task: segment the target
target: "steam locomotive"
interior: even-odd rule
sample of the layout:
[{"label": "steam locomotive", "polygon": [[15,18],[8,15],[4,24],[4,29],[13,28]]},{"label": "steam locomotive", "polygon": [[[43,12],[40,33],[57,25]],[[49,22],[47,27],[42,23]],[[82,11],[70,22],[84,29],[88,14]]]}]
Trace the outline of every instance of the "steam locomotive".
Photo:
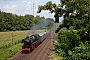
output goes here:
[{"label": "steam locomotive", "polygon": [[41,32],[43,33],[36,34],[29,36],[28,36],[24,39],[22,41],[23,45],[22,48],[22,52],[26,53],[29,52],[33,51],[36,47],[38,47],[41,42],[43,42],[46,37],[47,33],[45,32]]}]

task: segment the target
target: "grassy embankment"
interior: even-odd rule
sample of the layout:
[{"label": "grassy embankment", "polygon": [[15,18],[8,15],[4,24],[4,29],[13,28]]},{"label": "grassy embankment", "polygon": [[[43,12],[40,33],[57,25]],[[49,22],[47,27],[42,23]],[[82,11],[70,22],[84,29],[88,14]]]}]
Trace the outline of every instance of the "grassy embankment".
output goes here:
[{"label": "grassy embankment", "polygon": [[10,57],[20,50],[21,50],[22,43],[21,42],[23,38],[24,40],[25,36],[26,38],[27,32],[30,34],[42,32],[44,30],[40,30],[36,31],[15,31],[13,33],[13,47],[12,44],[12,32],[0,32],[0,60],[4,60],[8,58],[9,57]]}]

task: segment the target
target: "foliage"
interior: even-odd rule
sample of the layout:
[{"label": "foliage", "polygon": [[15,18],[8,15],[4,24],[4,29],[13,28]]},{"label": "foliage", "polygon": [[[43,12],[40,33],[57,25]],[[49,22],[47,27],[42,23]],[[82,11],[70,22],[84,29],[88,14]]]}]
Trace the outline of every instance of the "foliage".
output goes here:
[{"label": "foliage", "polygon": [[53,1],[49,1],[46,3],[47,4],[43,6],[41,5],[38,6],[38,13],[39,13],[43,10],[48,10],[52,13],[55,13],[54,18],[55,16],[55,22],[59,22],[59,16],[62,16],[59,14],[64,14],[60,11],[65,11],[60,8],[54,3],[51,2]]},{"label": "foliage", "polygon": [[[76,30],[77,29],[86,28],[88,31],[88,35],[90,35],[89,32],[90,34],[90,28],[89,30],[90,25],[89,21],[90,11],[90,1],[88,0],[73,0],[69,1],[71,0],[65,1],[66,0],[61,0],[62,4],[60,4],[65,6],[65,13],[63,22],[63,26],[69,28],[70,26],[74,26]],[[62,26],[58,27],[61,28],[62,28]]]},{"label": "foliage", "polygon": [[87,29],[89,34],[87,35],[90,35],[90,26],[88,25],[90,25],[89,21],[90,11],[90,1],[88,0],[60,0],[60,4],[56,5],[58,4],[52,3],[52,1],[49,1],[44,5],[43,6],[41,5],[38,6],[38,10],[39,14],[42,10],[48,10],[52,13],[55,13],[54,18],[55,16],[55,22],[59,22],[59,17],[64,16],[63,24],[60,26],[59,25],[59,30],[58,28],[57,32],[63,27],[69,28],[70,26],[74,26],[76,30],[77,29],[81,29],[79,28],[84,27],[86,28],[87,25]]},{"label": "foliage", "polygon": [[34,23],[37,24],[42,17],[41,17],[37,15],[34,19],[35,20]]},{"label": "foliage", "polygon": [[[7,58],[11,57],[12,55],[14,55],[16,52],[18,52],[19,50],[21,50],[21,46],[23,45],[21,43],[19,43],[13,46],[15,48],[12,48],[12,46],[11,47],[7,47],[3,49],[3,48],[0,49],[1,52],[0,52],[0,60],[7,60]],[[13,49],[13,50],[12,50]]]},{"label": "foliage", "polygon": [[78,34],[80,35],[80,39],[81,39],[84,44],[85,42],[86,41],[90,41],[90,39],[88,38],[90,38],[88,34],[88,30],[86,28],[82,28],[78,30]]},{"label": "foliage", "polygon": [[24,30],[30,30],[30,27],[38,23],[40,19],[45,18],[43,17],[37,16],[35,17],[32,15],[27,14],[24,16],[19,15],[21,16],[19,16],[15,14],[3,12],[4,11],[0,11],[0,32],[7,31],[11,31]]},{"label": "foliage", "polygon": [[[26,30],[30,29],[30,28],[33,24],[34,21],[32,19],[34,18],[33,15],[30,15],[26,16],[28,15],[23,16],[19,16],[15,14],[3,12],[4,11],[0,11],[1,12],[0,15],[1,16],[0,21],[0,31],[11,31],[15,30],[13,31],[20,30]],[[29,17],[30,17],[30,18],[29,19]]]},{"label": "foliage", "polygon": [[59,47],[57,48],[63,49],[65,52],[66,53],[69,51],[67,50],[72,50],[74,47],[79,45],[80,43],[80,37],[77,33],[77,31],[71,30],[67,30],[69,31],[65,30],[64,31],[63,30],[59,31],[59,32],[57,36],[57,41],[59,45]]},{"label": "foliage", "polygon": [[74,59],[79,60],[90,60],[90,43],[89,45],[86,41],[85,44],[81,42],[81,44],[77,47],[74,48],[72,52],[71,50],[69,54],[70,56],[67,58],[74,60]]},{"label": "foliage", "polygon": [[77,30],[73,30],[74,29],[70,28],[71,30],[60,30],[57,35],[56,39],[56,43],[54,45],[55,50],[54,48],[54,50],[55,54],[59,56],[59,57],[63,57],[63,59],[68,60],[72,60],[76,59],[77,60],[86,59],[90,59],[89,55],[90,57],[90,50],[89,52],[90,46],[90,45],[87,40],[86,42],[85,40],[84,44],[82,40],[80,40],[80,37]]}]

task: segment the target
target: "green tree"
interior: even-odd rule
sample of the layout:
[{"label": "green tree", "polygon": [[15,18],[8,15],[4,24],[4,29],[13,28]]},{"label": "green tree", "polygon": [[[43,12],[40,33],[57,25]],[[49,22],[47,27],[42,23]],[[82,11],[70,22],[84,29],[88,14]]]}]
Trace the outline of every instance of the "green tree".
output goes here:
[{"label": "green tree", "polygon": [[39,15],[37,15],[34,20],[34,23],[37,24],[41,18]]},{"label": "green tree", "polygon": [[[46,5],[43,6],[41,5],[38,6],[38,13],[39,13],[43,10],[48,10],[52,13],[55,13],[54,18],[55,16],[55,22],[59,22],[59,17],[64,16],[64,18],[63,25],[60,27],[65,27],[69,28],[71,26],[75,26],[77,28],[82,28],[79,26],[77,26],[80,25],[81,22],[84,24],[85,22],[86,21],[87,21],[88,16],[85,16],[90,14],[89,10],[90,12],[90,9],[87,7],[90,7],[90,1],[88,0],[60,0],[60,4],[56,5],[57,4],[50,2],[52,1],[47,2]],[[78,25],[77,22],[78,21],[73,21],[76,20],[80,20],[80,22]],[[76,23],[77,24],[74,24],[72,23]],[[83,19],[84,21],[84,22],[82,21]],[[89,24],[88,22],[87,24]],[[85,24],[84,26],[86,26]],[[74,18],[75,18],[76,19],[74,19]],[[83,25],[82,24],[82,26],[83,26]]]},{"label": "green tree", "polygon": [[0,11],[0,31],[6,31],[19,30],[26,30],[30,29],[30,28],[34,23],[34,16],[32,15],[28,15],[28,14],[24,16],[19,16],[15,14],[3,12],[4,11]]},{"label": "green tree", "polygon": [[27,15],[29,14],[25,15],[26,22],[27,20],[28,22],[28,28],[29,30],[32,25],[33,27],[34,22],[34,16],[32,15]]},{"label": "green tree", "polygon": [[47,4],[43,6],[41,5],[38,6],[38,13],[39,13],[43,10],[49,10],[51,13],[55,13],[54,18],[55,16],[55,22],[59,22],[59,17],[63,15],[64,10],[62,9],[54,3],[51,2],[53,1],[50,1],[46,3]]}]

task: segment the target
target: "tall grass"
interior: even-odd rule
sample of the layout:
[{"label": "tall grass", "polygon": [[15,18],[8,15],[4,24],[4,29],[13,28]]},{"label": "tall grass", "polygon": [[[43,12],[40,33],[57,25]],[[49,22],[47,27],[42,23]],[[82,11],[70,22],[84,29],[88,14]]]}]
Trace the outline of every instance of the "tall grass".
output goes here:
[{"label": "tall grass", "polygon": [[[17,31],[11,32],[13,31],[9,32],[0,32],[0,47],[4,45],[7,45],[9,43],[10,44],[11,43],[12,45],[12,37],[14,42],[15,42],[22,39],[26,37],[26,35],[27,31]],[[12,33],[13,33],[14,34],[12,34]],[[13,35],[13,38],[12,36]]]},{"label": "tall grass", "polygon": [[12,44],[12,38],[13,40],[14,43],[19,41],[20,40],[24,39],[27,35],[28,32],[29,34],[29,35],[41,32],[44,30],[37,30],[33,31],[29,30],[31,31],[17,31],[11,32],[13,31],[9,32],[0,32],[0,47],[4,45],[11,44]]}]

